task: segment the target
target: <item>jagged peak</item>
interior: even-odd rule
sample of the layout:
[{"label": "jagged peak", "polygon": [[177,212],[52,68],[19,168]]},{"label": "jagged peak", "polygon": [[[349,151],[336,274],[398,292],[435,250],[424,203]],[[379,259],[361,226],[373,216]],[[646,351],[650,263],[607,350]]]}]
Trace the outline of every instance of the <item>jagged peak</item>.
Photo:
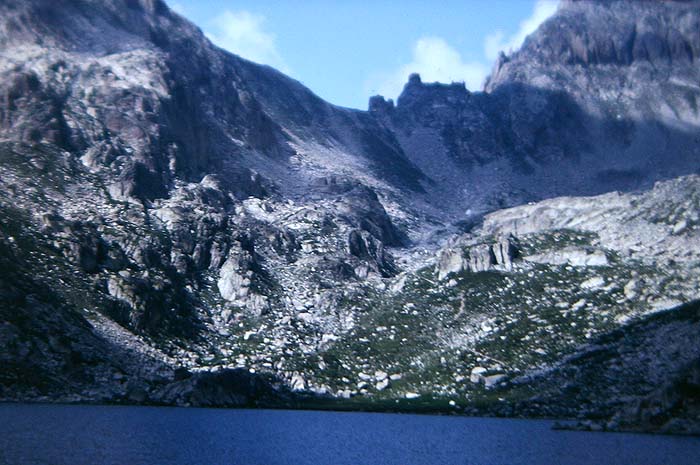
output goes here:
[{"label": "jagged peak", "polygon": [[655,66],[673,63],[692,64],[700,58],[700,0],[674,0],[665,2],[608,0],[604,1],[567,0],[561,3],[556,13],[542,24],[536,31],[526,38],[521,48],[509,55],[500,56],[496,62],[492,74],[487,80],[485,88],[490,91],[497,85],[513,78],[512,73],[505,70],[504,63],[517,63],[515,67],[544,65],[583,66],[610,65],[629,66],[635,63],[650,63]]},{"label": "jagged peak", "polygon": [[376,95],[369,98],[369,111],[373,113],[379,113],[391,111],[396,107],[405,106],[410,106],[418,101],[431,100],[437,101],[442,100],[454,103],[454,102],[466,100],[471,94],[463,81],[454,82],[448,83],[434,82],[427,83],[423,81],[419,73],[411,73],[403,89],[396,102],[381,95]]},{"label": "jagged peak", "polygon": [[58,3],[42,0],[10,0],[0,4],[0,44],[7,46],[14,44],[36,44],[41,46],[81,52],[113,53],[144,47],[160,47],[173,41],[193,39],[203,43],[204,36],[200,29],[175,13],[161,0],[64,0]]},{"label": "jagged peak", "polygon": [[395,106],[393,99],[387,99],[380,95],[376,95],[371,97],[370,96],[368,108],[370,113],[387,113],[392,112]]},{"label": "jagged peak", "polygon": [[419,73],[411,73],[409,76],[408,80],[408,84],[417,85],[423,84],[422,83],[421,77]]}]

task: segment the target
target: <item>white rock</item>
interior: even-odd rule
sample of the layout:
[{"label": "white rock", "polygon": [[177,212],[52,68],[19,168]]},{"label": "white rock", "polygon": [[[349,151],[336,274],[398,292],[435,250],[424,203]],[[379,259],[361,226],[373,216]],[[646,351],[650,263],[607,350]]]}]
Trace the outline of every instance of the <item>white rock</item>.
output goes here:
[{"label": "white rock", "polygon": [[675,235],[679,234],[685,231],[686,230],[688,225],[686,220],[681,220],[674,225],[672,229],[672,233]]},{"label": "white rock", "polygon": [[603,266],[608,265],[607,257],[603,251],[599,250],[589,250],[577,248],[568,248],[566,249],[527,256],[523,260],[537,263],[557,265],[564,265],[568,264],[575,267],[584,266]]},{"label": "white rock", "polygon": [[484,378],[483,374],[487,372],[487,369],[483,367],[477,366],[472,369],[470,375],[470,381],[473,383],[477,383],[482,382]]},{"label": "white rock", "polygon": [[437,261],[436,270],[438,274],[438,279],[442,280],[452,273],[457,273],[467,268],[468,262],[463,253],[462,248],[448,248],[441,251]]},{"label": "white rock", "polygon": [[495,375],[486,376],[484,379],[484,383],[486,388],[490,388],[495,386],[506,379],[508,377],[504,374],[493,374]]},{"label": "white rock", "polygon": [[381,391],[385,389],[389,386],[390,382],[388,378],[386,378],[380,381],[375,384],[375,388],[379,391]]},{"label": "white rock", "polygon": [[295,391],[302,391],[306,389],[306,382],[302,375],[298,374],[296,374],[292,376],[290,384],[292,390]]},{"label": "white rock", "polygon": [[302,312],[298,314],[297,313],[296,318],[299,320],[308,323],[312,322],[314,320],[313,315],[307,312]]},{"label": "white rock", "polygon": [[323,395],[327,393],[328,393],[328,387],[324,385],[324,386],[317,387],[315,386],[309,389],[313,392],[317,394]]},{"label": "white rock", "polygon": [[605,285],[605,279],[601,277],[597,276],[589,279],[581,283],[580,287],[583,289],[593,290],[594,289],[599,289]]},{"label": "white rock", "polygon": [[626,299],[631,300],[635,299],[639,293],[639,285],[638,281],[632,279],[624,286],[623,291]]},{"label": "white rock", "polygon": [[232,257],[226,260],[219,273],[219,277],[217,284],[220,294],[225,300],[232,301],[246,297],[251,283],[249,278],[240,270],[237,257]]},{"label": "white rock", "polygon": [[420,397],[420,394],[413,392],[407,392],[404,397],[407,399],[415,399]]},{"label": "white rock", "polygon": [[390,287],[390,291],[397,293],[402,291],[406,283],[407,276],[406,274],[402,274],[400,278],[395,281]]}]

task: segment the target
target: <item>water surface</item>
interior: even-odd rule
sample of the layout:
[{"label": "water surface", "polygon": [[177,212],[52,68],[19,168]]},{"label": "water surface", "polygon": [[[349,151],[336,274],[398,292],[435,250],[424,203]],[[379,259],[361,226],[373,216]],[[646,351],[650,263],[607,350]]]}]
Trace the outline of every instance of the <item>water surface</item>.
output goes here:
[{"label": "water surface", "polygon": [[506,464],[700,464],[700,438],[604,433],[553,431],[551,421],[521,420],[394,414],[269,410],[239,410],[138,407],[0,404],[0,464],[226,464],[265,465],[288,464],[399,464],[403,465],[426,464],[497,465]]}]

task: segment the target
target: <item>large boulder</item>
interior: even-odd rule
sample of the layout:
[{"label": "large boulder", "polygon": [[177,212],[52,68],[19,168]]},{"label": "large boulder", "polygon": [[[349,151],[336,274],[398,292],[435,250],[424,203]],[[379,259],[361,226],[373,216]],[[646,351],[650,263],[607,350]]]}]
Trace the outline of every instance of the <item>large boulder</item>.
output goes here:
[{"label": "large boulder", "polygon": [[234,242],[229,253],[228,257],[219,271],[219,278],[217,282],[217,286],[220,294],[223,299],[235,305],[242,307],[255,314],[262,314],[269,306],[268,298],[255,291],[264,285],[264,272],[254,248],[252,240],[243,236],[239,241]]},{"label": "large boulder", "polygon": [[451,247],[441,250],[437,260],[436,270],[438,274],[438,279],[442,280],[451,274],[460,272],[468,268],[468,262],[462,249],[457,247]]},{"label": "large boulder", "polygon": [[470,246],[459,246],[451,245],[441,250],[438,256],[436,271],[440,280],[444,279],[451,274],[463,271],[480,272],[494,269],[510,271],[513,266],[513,260],[519,256],[519,251],[516,238],[510,234],[502,237],[492,244],[483,243]]},{"label": "large boulder", "polygon": [[558,265],[569,265],[577,267],[588,266],[604,266],[608,265],[608,260],[606,254],[601,250],[588,248],[572,247],[559,250],[549,251],[544,253],[531,255],[523,258],[526,261],[543,264]]},{"label": "large boulder", "polygon": [[378,240],[369,232],[357,229],[352,229],[349,234],[347,241],[348,253],[366,262],[371,269],[384,277],[390,277],[395,275],[397,271],[393,258],[389,252],[385,250],[384,244]]}]

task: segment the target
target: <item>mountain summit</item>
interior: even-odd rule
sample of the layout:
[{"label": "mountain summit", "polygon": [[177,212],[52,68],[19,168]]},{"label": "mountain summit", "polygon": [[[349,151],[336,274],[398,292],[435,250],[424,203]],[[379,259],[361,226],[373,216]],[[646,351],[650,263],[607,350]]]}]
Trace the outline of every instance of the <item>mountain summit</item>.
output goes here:
[{"label": "mountain summit", "polygon": [[415,75],[409,80],[395,107],[376,97],[370,109],[395,134],[409,159],[445,187],[446,195],[473,210],[481,207],[487,210],[557,195],[583,195],[651,186],[654,181],[696,171],[698,153],[698,65],[700,45],[698,2],[610,2],[566,1],[559,6],[557,13],[526,39],[522,47],[511,55],[501,54],[485,86],[485,92],[470,93],[459,84],[425,84]]}]

